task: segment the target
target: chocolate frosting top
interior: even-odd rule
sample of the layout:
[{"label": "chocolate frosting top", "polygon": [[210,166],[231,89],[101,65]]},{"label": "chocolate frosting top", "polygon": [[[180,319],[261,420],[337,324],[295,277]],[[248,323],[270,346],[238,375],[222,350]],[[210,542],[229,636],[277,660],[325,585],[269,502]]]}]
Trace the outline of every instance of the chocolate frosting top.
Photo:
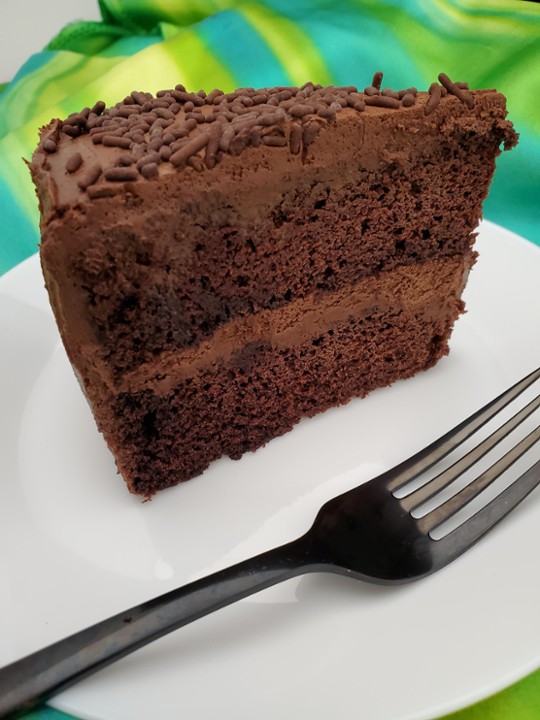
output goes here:
[{"label": "chocolate frosting top", "polygon": [[444,74],[425,93],[411,87],[397,91],[382,87],[383,73],[376,72],[370,85],[362,91],[353,86],[337,87],[316,85],[309,82],[300,87],[241,88],[229,94],[221,91],[190,93],[181,85],[157,93],[155,97],[148,93],[134,91],[122,101],[107,109],[102,101],[63,120],[55,120],[41,130],[41,139],[31,164],[34,177],[39,169],[54,172],[59,204],[71,204],[84,195],[91,200],[115,195],[123,190],[125,183],[148,182],[172,172],[195,172],[212,171],[227,156],[239,156],[247,147],[285,148],[303,161],[321,129],[349,116],[406,113],[421,108],[421,114],[427,118],[448,98],[472,113],[478,92],[497,94],[493,90],[471,92],[466,83],[454,83]]}]

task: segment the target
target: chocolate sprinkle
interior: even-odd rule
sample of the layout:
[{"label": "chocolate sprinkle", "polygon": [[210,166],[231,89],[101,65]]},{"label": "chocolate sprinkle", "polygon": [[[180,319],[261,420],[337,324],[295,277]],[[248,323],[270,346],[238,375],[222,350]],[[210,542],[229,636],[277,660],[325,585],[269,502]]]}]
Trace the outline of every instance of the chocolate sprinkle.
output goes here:
[{"label": "chocolate sprinkle", "polygon": [[314,110],[313,106],[298,104],[294,104],[288,111],[289,115],[295,118],[300,118],[308,114],[313,114]]},{"label": "chocolate sprinkle", "polygon": [[418,91],[416,87],[412,87],[404,89],[400,90],[397,94],[400,99],[402,98],[406,95],[411,94],[415,97],[417,95]]},{"label": "chocolate sprinkle", "polygon": [[105,134],[101,139],[103,145],[111,147],[118,147],[126,149],[129,149],[132,143],[131,139],[124,137],[119,137],[115,135]]},{"label": "chocolate sprinkle", "polygon": [[137,162],[136,166],[137,170],[141,171],[144,165],[151,163],[159,163],[161,158],[159,153],[155,152],[152,152],[142,156]]},{"label": "chocolate sprinkle", "polygon": [[122,166],[128,166],[132,165],[135,161],[134,157],[130,155],[122,155],[118,157],[117,161],[117,165]]},{"label": "chocolate sprinkle", "polygon": [[472,109],[474,106],[474,98],[471,93],[464,90],[460,85],[453,83],[445,73],[440,73],[438,77],[439,81],[443,87],[445,87],[448,92],[456,97],[466,105],[468,109]]},{"label": "chocolate sprinkle", "polygon": [[290,150],[291,154],[295,155],[299,153],[301,148],[302,140],[303,130],[302,126],[297,123],[293,123],[291,127],[290,136]]},{"label": "chocolate sprinkle", "polygon": [[221,128],[217,122],[212,128],[206,149],[205,156],[205,164],[208,169],[212,169],[215,165],[217,161],[217,153],[219,149],[219,144],[221,133]]},{"label": "chocolate sprinkle", "polygon": [[203,171],[204,169],[204,164],[200,157],[197,156],[197,155],[193,155],[195,156],[190,157],[187,163],[187,164],[195,170],[199,172]]},{"label": "chocolate sprinkle", "polygon": [[439,103],[441,98],[441,86],[436,83],[432,83],[429,89],[429,98],[424,108],[424,114],[427,116],[431,114],[435,110]]},{"label": "chocolate sprinkle", "polygon": [[415,94],[411,93],[407,93],[402,97],[401,101],[403,107],[410,107],[415,104],[416,100]]},{"label": "chocolate sprinkle", "polygon": [[303,145],[305,148],[311,144],[314,140],[319,131],[320,126],[317,122],[313,122],[304,127],[302,139]]},{"label": "chocolate sprinkle", "polygon": [[112,197],[118,193],[118,189],[115,188],[109,185],[101,185],[97,186],[92,186],[87,188],[88,195],[91,199],[95,199],[108,197]]},{"label": "chocolate sprinkle", "polygon": [[104,176],[106,180],[113,181],[131,181],[136,180],[138,176],[138,172],[136,168],[131,166],[127,167],[117,167],[111,168],[105,171]]},{"label": "chocolate sprinkle", "polygon": [[140,172],[142,176],[148,179],[152,179],[158,176],[158,163],[147,163],[141,168]]},{"label": "chocolate sprinkle", "polygon": [[106,107],[106,105],[103,101],[99,101],[91,108],[91,113],[95,113],[98,116],[102,114]]},{"label": "chocolate sprinkle", "polygon": [[170,146],[164,145],[160,148],[159,153],[161,160],[165,161],[165,162],[169,160],[172,154],[172,150]]},{"label": "chocolate sprinkle", "polygon": [[364,94],[367,96],[374,96],[379,94],[379,89],[374,86],[367,86],[364,90]]},{"label": "chocolate sprinkle", "polygon": [[366,105],[379,107],[384,108],[392,108],[396,109],[402,106],[400,101],[391,97],[379,95],[377,96],[367,97],[365,101]]},{"label": "chocolate sprinkle", "polygon": [[82,165],[83,161],[81,154],[77,152],[70,156],[66,162],[65,167],[67,172],[71,174],[77,171]]},{"label": "chocolate sprinkle", "polygon": [[47,138],[49,139],[44,140],[42,146],[46,153],[53,153],[57,152],[57,144],[51,138]]},{"label": "chocolate sprinkle", "polygon": [[317,108],[317,114],[318,116],[331,121],[335,120],[336,116],[336,110],[325,106]]},{"label": "chocolate sprinkle", "polygon": [[372,81],[372,86],[378,90],[380,90],[382,82],[383,77],[383,73],[379,71],[374,74]]},{"label": "chocolate sprinkle", "polygon": [[262,141],[265,145],[273,147],[283,147],[288,144],[287,140],[284,136],[280,135],[267,135],[262,137]]},{"label": "chocolate sprinkle", "polygon": [[86,190],[90,186],[94,184],[99,178],[102,173],[102,167],[98,164],[94,164],[87,170],[83,177],[78,180],[77,184],[82,190]]},{"label": "chocolate sprinkle", "polygon": [[81,129],[79,125],[75,125],[65,124],[62,127],[62,132],[72,137],[78,137],[81,133]]},{"label": "chocolate sprinkle", "polygon": [[242,131],[236,135],[231,142],[230,146],[229,151],[232,155],[236,156],[240,155],[243,150],[249,145],[249,131]]},{"label": "chocolate sprinkle", "polygon": [[201,133],[200,135],[195,137],[180,149],[171,155],[169,161],[173,166],[178,167],[186,163],[189,158],[200,150],[205,147],[209,139],[209,133]]},{"label": "chocolate sprinkle", "polygon": [[381,95],[386,97],[390,97],[395,99],[398,100],[400,99],[400,95],[396,92],[389,88],[383,88],[385,89],[381,90]]}]

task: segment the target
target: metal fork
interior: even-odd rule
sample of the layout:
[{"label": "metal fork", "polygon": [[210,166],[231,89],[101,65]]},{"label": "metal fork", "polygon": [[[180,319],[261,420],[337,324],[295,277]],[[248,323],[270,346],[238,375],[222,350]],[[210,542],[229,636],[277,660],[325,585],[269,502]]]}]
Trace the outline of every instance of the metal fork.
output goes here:
[{"label": "metal fork", "polygon": [[379,584],[397,584],[419,579],[440,569],[464,552],[504,517],[540,483],[540,460],[474,514],[440,539],[433,539],[432,532],[460,510],[504,472],[540,439],[540,426],[536,428],[487,469],[435,508],[416,518],[412,513],[460,477],[540,406],[540,394],[457,461],[420,486],[404,494],[405,487],[447,456],[540,378],[540,367],[439,439],[409,459],[372,480],[329,501],[321,508],[310,530],[298,539],[172,591],[101,622],[0,669],[0,718],[15,718],[85,677],[158,638],[209,613],[275,584],[308,572],[328,571]]}]

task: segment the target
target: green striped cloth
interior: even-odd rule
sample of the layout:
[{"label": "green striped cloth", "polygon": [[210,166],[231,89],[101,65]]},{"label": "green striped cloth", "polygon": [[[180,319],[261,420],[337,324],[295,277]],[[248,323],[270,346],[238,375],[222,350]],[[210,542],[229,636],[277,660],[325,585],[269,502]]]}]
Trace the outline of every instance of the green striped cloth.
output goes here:
[{"label": "green striped cloth", "polygon": [[[113,104],[133,90],[155,91],[182,83],[191,90],[220,88],[228,92],[239,86],[301,85],[309,79],[315,83],[366,86],[377,69],[385,72],[384,85],[396,88],[414,85],[424,89],[444,70],[452,79],[468,81],[472,87],[497,87],[508,96],[510,114],[521,136],[520,146],[499,159],[497,176],[485,208],[485,216],[540,245],[540,5],[526,0],[99,0],[103,22],[79,22],[69,25],[42,51],[30,57],[10,84],[0,87],[0,215],[3,224],[0,251],[0,274],[35,252],[38,244],[38,214],[34,190],[22,158],[29,158],[36,143],[38,128],[54,117],[61,117],[101,100]],[[498,695],[452,716],[452,720],[538,720],[540,716],[540,671]],[[60,720],[68,716],[45,707],[26,720]]]}]

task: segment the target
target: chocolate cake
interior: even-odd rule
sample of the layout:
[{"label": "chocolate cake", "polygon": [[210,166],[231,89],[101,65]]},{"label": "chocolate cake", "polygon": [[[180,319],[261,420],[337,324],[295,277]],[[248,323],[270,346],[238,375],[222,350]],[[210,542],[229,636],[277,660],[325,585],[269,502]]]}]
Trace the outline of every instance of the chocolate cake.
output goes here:
[{"label": "chocolate cake", "polygon": [[506,116],[505,97],[494,90],[471,90],[441,74],[427,91],[381,89],[381,72],[366,89],[314,85],[190,93],[182,86],[156,93],[135,92],[109,109],[102,102],[45,127],[30,166],[40,200],[43,273],[63,342],[101,430],[131,491],[146,497],[198,474],[222,454],[237,458],[292,428],[297,421],[431,367],[446,353],[453,324],[463,309],[461,293],[474,260],[473,239],[501,146],[513,148],[518,138]]}]

